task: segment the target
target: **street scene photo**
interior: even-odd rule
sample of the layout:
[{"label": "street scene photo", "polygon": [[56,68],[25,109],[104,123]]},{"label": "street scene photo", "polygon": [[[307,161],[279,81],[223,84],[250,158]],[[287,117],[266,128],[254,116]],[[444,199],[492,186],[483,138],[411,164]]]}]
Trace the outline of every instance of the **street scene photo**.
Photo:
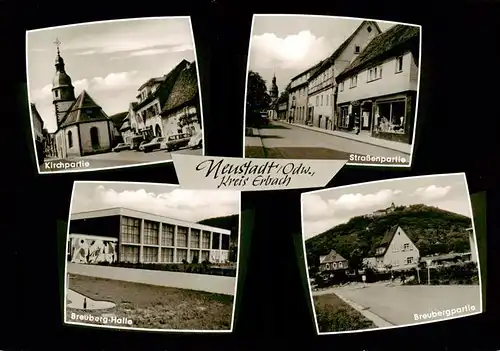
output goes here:
[{"label": "street scene photo", "polygon": [[420,57],[421,35],[420,26],[390,22],[338,17],[303,15],[254,15],[249,50],[245,111],[245,127],[244,157],[254,158],[309,159],[346,159],[348,165],[407,167],[411,165],[414,137],[417,124],[418,96],[420,76]]},{"label": "street scene photo", "polygon": [[26,55],[29,107],[38,173],[65,172],[76,172],[117,168],[170,162],[172,153],[203,155],[203,121],[195,45],[189,17],[162,17],[94,22],[26,31]]},{"label": "street scene photo", "polygon": [[182,189],[176,185],[146,183],[77,181],[74,185],[69,217],[66,250],[64,313],[65,323],[105,328],[186,332],[231,332],[233,327],[237,280],[240,230],[240,193],[235,191],[195,190]]},{"label": "street scene photo", "polygon": [[364,183],[317,191],[302,194],[302,225],[306,267],[318,334],[330,334],[393,328],[440,321],[482,313],[481,279],[477,240],[474,225],[469,191],[464,173],[402,178]]}]

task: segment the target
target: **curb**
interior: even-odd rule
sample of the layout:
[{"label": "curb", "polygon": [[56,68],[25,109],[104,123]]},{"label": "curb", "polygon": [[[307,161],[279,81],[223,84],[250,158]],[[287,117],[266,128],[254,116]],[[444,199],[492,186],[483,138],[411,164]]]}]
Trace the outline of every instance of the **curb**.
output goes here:
[{"label": "curb", "polygon": [[[323,130],[319,129],[320,130],[309,128],[309,127],[298,124],[291,124],[291,125],[304,129],[312,131],[320,132],[320,133],[338,137],[370,145],[375,146],[389,150],[403,153],[409,156],[411,155],[411,150],[410,153],[396,149],[386,146],[381,145],[371,142],[356,140],[356,139],[341,135],[334,135]],[[289,124],[291,123],[287,123],[285,124]],[[284,122],[279,122],[282,123]]]},{"label": "curb", "polygon": [[344,297],[336,292],[335,295],[337,296],[346,303],[365,317],[371,321],[379,328],[382,328],[391,327],[395,325],[379,316],[373,312],[370,311],[369,307],[362,306]]}]

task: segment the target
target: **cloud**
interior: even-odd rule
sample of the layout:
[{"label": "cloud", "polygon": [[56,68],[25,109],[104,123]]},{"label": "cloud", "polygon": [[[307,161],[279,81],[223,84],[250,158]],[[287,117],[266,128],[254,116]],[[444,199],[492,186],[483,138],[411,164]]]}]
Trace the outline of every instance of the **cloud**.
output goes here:
[{"label": "cloud", "polygon": [[[75,93],[78,94],[83,90],[92,90],[97,91],[122,89],[122,88],[133,85],[140,85],[142,81],[137,71],[132,71],[130,72],[117,72],[111,73],[104,77],[95,77],[88,79],[86,78],[74,81],[73,85],[75,88]],[[33,102],[40,102],[52,100],[52,84],[49,84],[38,90],[33,90],[30,94],[30,100]]]},{"label": "cloud", "polygon": [[181,52],[186,51],[193,50],[193,46],[191,45],[177,45],[179,46],[168,47],[164,48],[150,49],[131,52],[129,55],[130,57],[143,56],[149,56],[163,54],[168,53]]},{"label": "cloud", "polygon": [[389,205],[402,192],[399,190],[384,189],[376,193],[370,194],[351,193],[342,195],[336,199],[324,200],[320,195],[312,194],[303,196],[302,204],[303,208],[303,215],[306,220],[323,219],[335,215],[335,217],[350,217],[350,214],[360,214],[375,209]]},{"label": "cloud", "polygon": [[291,35],[281,38],[272,33],[267,33],[260,35],[253,35],[251,45],[251,59],[253,68],[260,68],[305,69],[317,63],[326,57],[331,54],[331,44],[323,37],[317,37],[309,31],[302,31],[297,34]]},{"label": "cloud", "polygon": [[419,197],[423,200],[428,201],[436,200],[444,197],[450,192],[451,188],[451,186],[441,187],[435,185],[431,185],[427,187],[421,187],[417,189],[416,190],[413,195]]},{"label": "cloud", "polygon": [[83,56],[86,55],[92,55],[96,53],[96,51],[94,50],[86,50],[88,51],[84,51],[75,53],[75,55]]},{"label": "cloud", "polygon": [[119,207],[123,207],[147,212],[174,218],[191,221],[197,221],[209,218],[235,214],[239,214],[239,193],[231,191],[199,190],[192,190],[178,189],[161,193],[148,192],[145,189],[117,191],[107,186],[102,185],[95,187],[94,191],[88,191],[88,187],[83,187],[79,188],[77,184],[74,195],[72,213],[92,210]]}]

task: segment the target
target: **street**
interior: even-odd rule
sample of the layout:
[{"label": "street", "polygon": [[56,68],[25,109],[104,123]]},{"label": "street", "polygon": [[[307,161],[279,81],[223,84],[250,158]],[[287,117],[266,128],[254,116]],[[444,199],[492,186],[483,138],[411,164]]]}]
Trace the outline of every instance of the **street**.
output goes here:
[{"label": "street", "polygon": [[[260,137],[266,153],[263,157],[272,158],[297,159],[348,159],[351,154],[376,156],[381,157],[400,157],[409,160],[409,155],[401,152],[341,137],[303,128],[288,124],[274,122],[260,129]],[[251,154],[257,149],[248,142],[246,145],[246,157],[258,157]],[[352,163],[374,163],[369,161],[357,161]],[[386,162],[386,164],[403,164],[400,162]]]},{"label": "street", "polygon": [[[40,167],[40,172],[57,172],[71,170],[81,170],[107,168],[135,165],[139,166],[147,163],[171,160],[171,153],[164,150],[158,150],[150,153],[146,153],[139,151],[126,150],[118,152],[112,152],[87,156],[69,159],[46,159],[44,163]],[[203,155],[203,149],[189,149],[185,148],[173,152],[177,153],[195,155]],[[72,168],[56,168],[59,162],[72,164]],[[79,163],[77,161],[85,161]]]},{"label": "street", "polygon": [[[427,314],[440,311],[461,308],[467,305],[474,306],[476,311],[468,313],[474,313],[480,312],[481,296],[479,285],[451,285],[429,286],[422,285],[418,286],[387,286],[383,284],[368,284],[364,289],[362,286],[350,287],[344,287],[334,288],[319,292],[314,292],[313,295],[323,295],[333,293],[354,303],[355,304],[367,309],[372,313],[385,320],[393,325],[402,325],[418,323],[424,319],[416,320],[414,314]],[[430,319],[424,321],[439,320],[447,317],[437,317]],[[467,313],[462,313],[454,316],[462,316]]]}]

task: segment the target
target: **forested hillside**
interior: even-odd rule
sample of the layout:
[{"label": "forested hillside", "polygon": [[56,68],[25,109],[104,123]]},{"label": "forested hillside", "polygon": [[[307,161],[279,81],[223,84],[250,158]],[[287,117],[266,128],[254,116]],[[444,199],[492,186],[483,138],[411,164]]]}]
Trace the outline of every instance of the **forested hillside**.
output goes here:
[{"label": "forested hillside", "polygon": [[327,253],[334,248],[338,253],[351,262],[351,266],[358,266],[363,257],[372,256],[382,240],[386,232],[392,227],[397,225],[401,226],[406,233],[419,249],[421,256],[454,252],[466,252],[470,250],[467,230],[472,224],[471,219],[465,216],[425,205],[420,204],[408,206],[398,206],[394,212],[375,218],[364,216],[353,217],[349,222],[339,225],[306,241],[306,249],[309,267],[319,265],[319,256]]}]

